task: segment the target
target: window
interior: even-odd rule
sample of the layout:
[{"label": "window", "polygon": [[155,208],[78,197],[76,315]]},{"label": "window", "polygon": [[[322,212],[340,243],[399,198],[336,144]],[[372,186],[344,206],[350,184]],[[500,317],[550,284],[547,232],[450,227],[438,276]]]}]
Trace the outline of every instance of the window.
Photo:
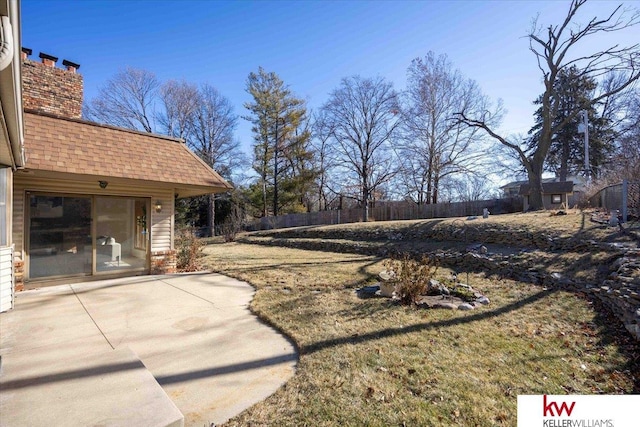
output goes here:
[{"label": "window", "polygon": [[562,195],[558,194],[554,194],[553,196],[552,194],[552,203],[554,204],[558,204],[562,203]]}]

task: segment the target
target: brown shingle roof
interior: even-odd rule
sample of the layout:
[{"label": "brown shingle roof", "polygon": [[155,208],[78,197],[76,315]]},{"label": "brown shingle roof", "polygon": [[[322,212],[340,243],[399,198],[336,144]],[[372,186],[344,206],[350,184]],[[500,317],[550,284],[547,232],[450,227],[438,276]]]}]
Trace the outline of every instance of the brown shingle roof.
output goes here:
[{"label": "brown shingle roof", "polygon": [[78,120],[61,118],[27,112],[24,116],[25,124],[25,146],[28,169],[68,173],[107,176],[172,184],[186,186],[190,185],[212,187],[212,192],[232,188],[225,180],[190,151],[185,144],[176,139],[124,129]]},{"label": "brown shingle roof", "polygon": [[[543,192],[545,194],[565,194],[573,192],[573,181],[564,181],[562,182],[551,182],[542,184]],[[520,185],[520,195],[530,195],[530,183]]]}]

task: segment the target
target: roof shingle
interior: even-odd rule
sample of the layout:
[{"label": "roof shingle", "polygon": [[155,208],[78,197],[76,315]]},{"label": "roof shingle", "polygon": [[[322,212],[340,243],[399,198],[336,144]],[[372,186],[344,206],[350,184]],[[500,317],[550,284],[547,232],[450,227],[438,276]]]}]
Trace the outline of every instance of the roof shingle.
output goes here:
[{"label": "roof shingle", "polygon": [[[573,192],[573,181],[563,181],[561,182],[556,182],[542,183],[543,194],[565,194]],[[529,183],[520,185],[520,195],[530,195],[531,188]]]},{"label": "roof shingle", "polygon": [[25,146],[28,169],[78,174],[97,175],[174,184],[183,186],[188,185],[213,187],[218,191],[232,188],[223,178],[194,154],[179,140],[154,134],[150,134],[83,121],[25,112]]}]

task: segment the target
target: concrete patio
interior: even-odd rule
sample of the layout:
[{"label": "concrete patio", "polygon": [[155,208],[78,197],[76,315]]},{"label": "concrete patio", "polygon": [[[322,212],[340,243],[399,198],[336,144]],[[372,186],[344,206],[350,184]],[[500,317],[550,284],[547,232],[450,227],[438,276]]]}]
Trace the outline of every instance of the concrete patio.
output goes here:
[{"label": "concrete patio", "polygon": [[142,425],[201,426],[221,423],[273,393],[294,374],[297,356],[294,346],[276,331],[258,320],[247,308],[255,291],[248,284],[217,274],[200,273],[194,274],[137,277],[58,286],[22,292],[17,295],[15,310],[0,314],[0,426],[98,425],[121,426]]}]

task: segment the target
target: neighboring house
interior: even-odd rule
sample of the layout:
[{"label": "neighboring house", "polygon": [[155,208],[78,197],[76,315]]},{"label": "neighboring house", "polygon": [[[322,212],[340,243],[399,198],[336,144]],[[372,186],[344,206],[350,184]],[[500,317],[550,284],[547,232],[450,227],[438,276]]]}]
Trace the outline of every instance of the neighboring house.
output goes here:
[{"label": "neighboring house", "polygon": [[528,180],[524,180],[522,181],[512,181],[499,188],[503,191],[503,196],[506,198],[520,196],[520,189],[521,185],[528,184]]},{"label": "neighboring house", "polygon": [[24,166],[25,160],[23,152],[23,121],[20,64],[20,27],[19,4],[17,0],[0,0],[0,312],[13,308],[14,293],[13,244],[11,231],[12,223],[13,175],[15,170]]},{"label": "neighboring house", "polygon": [[[580,176],[569,176],[567,182],[573,182],[573,188],[571,192],[563,194],[569,194],[565,201],[565,207],[572,207],[581,202],[581,200],[585,193],[586,180]],[[528,180],[510,182],[499,188],[503,190],[504,197],[510,197],[521,196],[525,195],[521,191],[521,187],[524,185],[526,189],[526,193],[529,194]],[[560,183],[558,176],[551,178],[543,178],[542,181],[543,185],[551,183]],[[524,211],[528,210],[528,200],[524,200]],[[549,206],[554,205],[549,201]],[[547,205],[545,202],[545,208]]]},{"label": "neighboring house", "polygon": [[65,69],[56,68],[57,57],[40,53],[41,62],[28,60],[31,50],[23,49],[24,144],[26,153],[26,166],[14,173],[12,231],[17,288],[20,284],[36,286],[70,280],[85,280],[89,276],[100,278],[145,274],[175,273],[176,255],[174,247],[174,203],[176,198],[228,191],[231,186],[185,146],[183,141],[163,136],[98,124],[81,120],[83,93],[83,78],[76,72],[80,65],[64,60]]},{"label": "neighboring house", "polygon": [[[542,193],[544,209],[554,209],[567,208],[568,206],[569,197],[573,194],[573,189],[574,185],[572,181],[566,181],[562,182],[548,182],[542,184],[543,194]],[[520,194],[524,199],[524,204],[523,209],[525,212],[529,210],[529,199],[531,191],[530,185],[528,183],[520,185]]]}]

